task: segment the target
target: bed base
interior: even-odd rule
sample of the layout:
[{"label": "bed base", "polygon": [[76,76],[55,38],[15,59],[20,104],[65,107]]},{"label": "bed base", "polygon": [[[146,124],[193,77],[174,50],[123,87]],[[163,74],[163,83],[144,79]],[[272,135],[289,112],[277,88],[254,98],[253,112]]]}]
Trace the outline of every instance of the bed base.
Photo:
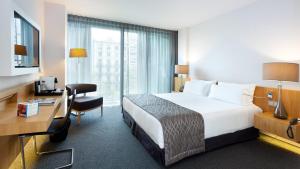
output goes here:
[{"label": "bed base", "polygon": [[[242,130],[240,130],[236,132],[222,135],[206,139],[205,140],[205,152],[211,151],[220,148],[230,145],[255,139],[259,136],[259,131],[253,127]],[[165,152],[165,150],[160,148],[146,133],[139,125],[137,125],[133,118],[123,109],[122,108],[123,117],[124,121],[131,129],[133,135],[137,138],[152,157],[158,162],[163,165],[165,164],[164,156]]]}]

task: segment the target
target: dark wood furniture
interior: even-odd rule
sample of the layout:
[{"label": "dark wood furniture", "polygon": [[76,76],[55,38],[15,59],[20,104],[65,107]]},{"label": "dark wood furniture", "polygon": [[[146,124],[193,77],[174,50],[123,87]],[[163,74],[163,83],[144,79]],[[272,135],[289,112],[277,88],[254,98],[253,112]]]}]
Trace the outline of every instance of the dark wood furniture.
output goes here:
[{"label": "dark wood furniture", "polygon": [[[80,124],[81,117],[82,113],[101,107],[101,118],[103,115],[103,97],[95,96],[88,96],[87,93],[94,92],[98,91],[97,90],[97,85],[95,84],[70,84],[66,86],[66,90],[67,89],[69,94],[73,94],[73,92],[75,89],[77,93],[72,108],[72,110],[76,112],[77,119],[77,123]],[[81,93],[81,97],[80,95]]]}]

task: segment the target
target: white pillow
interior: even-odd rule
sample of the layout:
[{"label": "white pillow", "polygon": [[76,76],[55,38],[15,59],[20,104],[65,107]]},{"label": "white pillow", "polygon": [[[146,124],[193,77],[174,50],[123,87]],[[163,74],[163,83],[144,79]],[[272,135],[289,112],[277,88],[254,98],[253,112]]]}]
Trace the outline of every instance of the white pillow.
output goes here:
[{"label": "white pillow", "polygon": [[244,106],[249,105],[253,103],[253,96],[255,88],[255,85],[249,84],[239,84],[229,83],[219,82],[218,85],[214,85],[211,87],[211,91],[208,97],[217,99],[228,102]]},{"label": "white pillow", "polygon": [[216,81],[212,81],[196,80],[191,80],[193,81],[189,81],[185,82],[184,88],[183,92],[186,93],[190,93],[202,96],[206,96],[207,97],[210,91],[211,86],[214,84],[216,84]]},{"label": "white pillow", "polygon": [[231,83],[223,82],[219,82],[218,85],[223,86],[230,86],[238,88],[242,90],[243,91],[242,96],[242,102],[244,105],[248,105],[253,103],[253,98],[256,86],[255,84],[245,84]]}]

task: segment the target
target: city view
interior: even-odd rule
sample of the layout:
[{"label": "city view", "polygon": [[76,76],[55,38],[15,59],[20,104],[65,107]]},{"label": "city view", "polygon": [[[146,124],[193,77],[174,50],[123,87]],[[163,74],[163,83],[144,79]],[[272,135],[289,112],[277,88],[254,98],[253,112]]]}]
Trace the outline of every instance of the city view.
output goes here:
[{"label": "city view", "polygon": [[[98,94],[104,96],[105,105],[119,105],[121,96],[120,92],[121,87],[120,85],[121,77],[120,73],[121,73],[120,67],[121,63],[120,53],[121,49],[120,40],[120,31],[116,30],[109,30],[96,28],[92,28],[92,54],[93,58],[92,69],[92,77],[93,83],[96,83],[98,87]],[[138,51],[137,45],[138,35],[135,33],[125,33],[124,53],[124,92],[125,94],[132,93],[136,93],[135,89],[137,89],[137,55]],[[129,91],[128,87],[130,84],[131,91]]]}]

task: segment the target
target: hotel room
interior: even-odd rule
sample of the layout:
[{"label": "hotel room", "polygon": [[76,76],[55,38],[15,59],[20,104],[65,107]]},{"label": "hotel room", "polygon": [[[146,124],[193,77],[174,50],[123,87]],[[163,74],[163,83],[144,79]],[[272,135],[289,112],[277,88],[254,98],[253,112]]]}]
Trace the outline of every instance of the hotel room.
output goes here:
[{"label": "hotel room", "polygon": [[0,8],[0,146],[0,169],[51,169],[55,168],[94,169],[203,169],[300,169],[300,90],[299,75],[300,53],[300,0],[127,0],[2,0]]}]

